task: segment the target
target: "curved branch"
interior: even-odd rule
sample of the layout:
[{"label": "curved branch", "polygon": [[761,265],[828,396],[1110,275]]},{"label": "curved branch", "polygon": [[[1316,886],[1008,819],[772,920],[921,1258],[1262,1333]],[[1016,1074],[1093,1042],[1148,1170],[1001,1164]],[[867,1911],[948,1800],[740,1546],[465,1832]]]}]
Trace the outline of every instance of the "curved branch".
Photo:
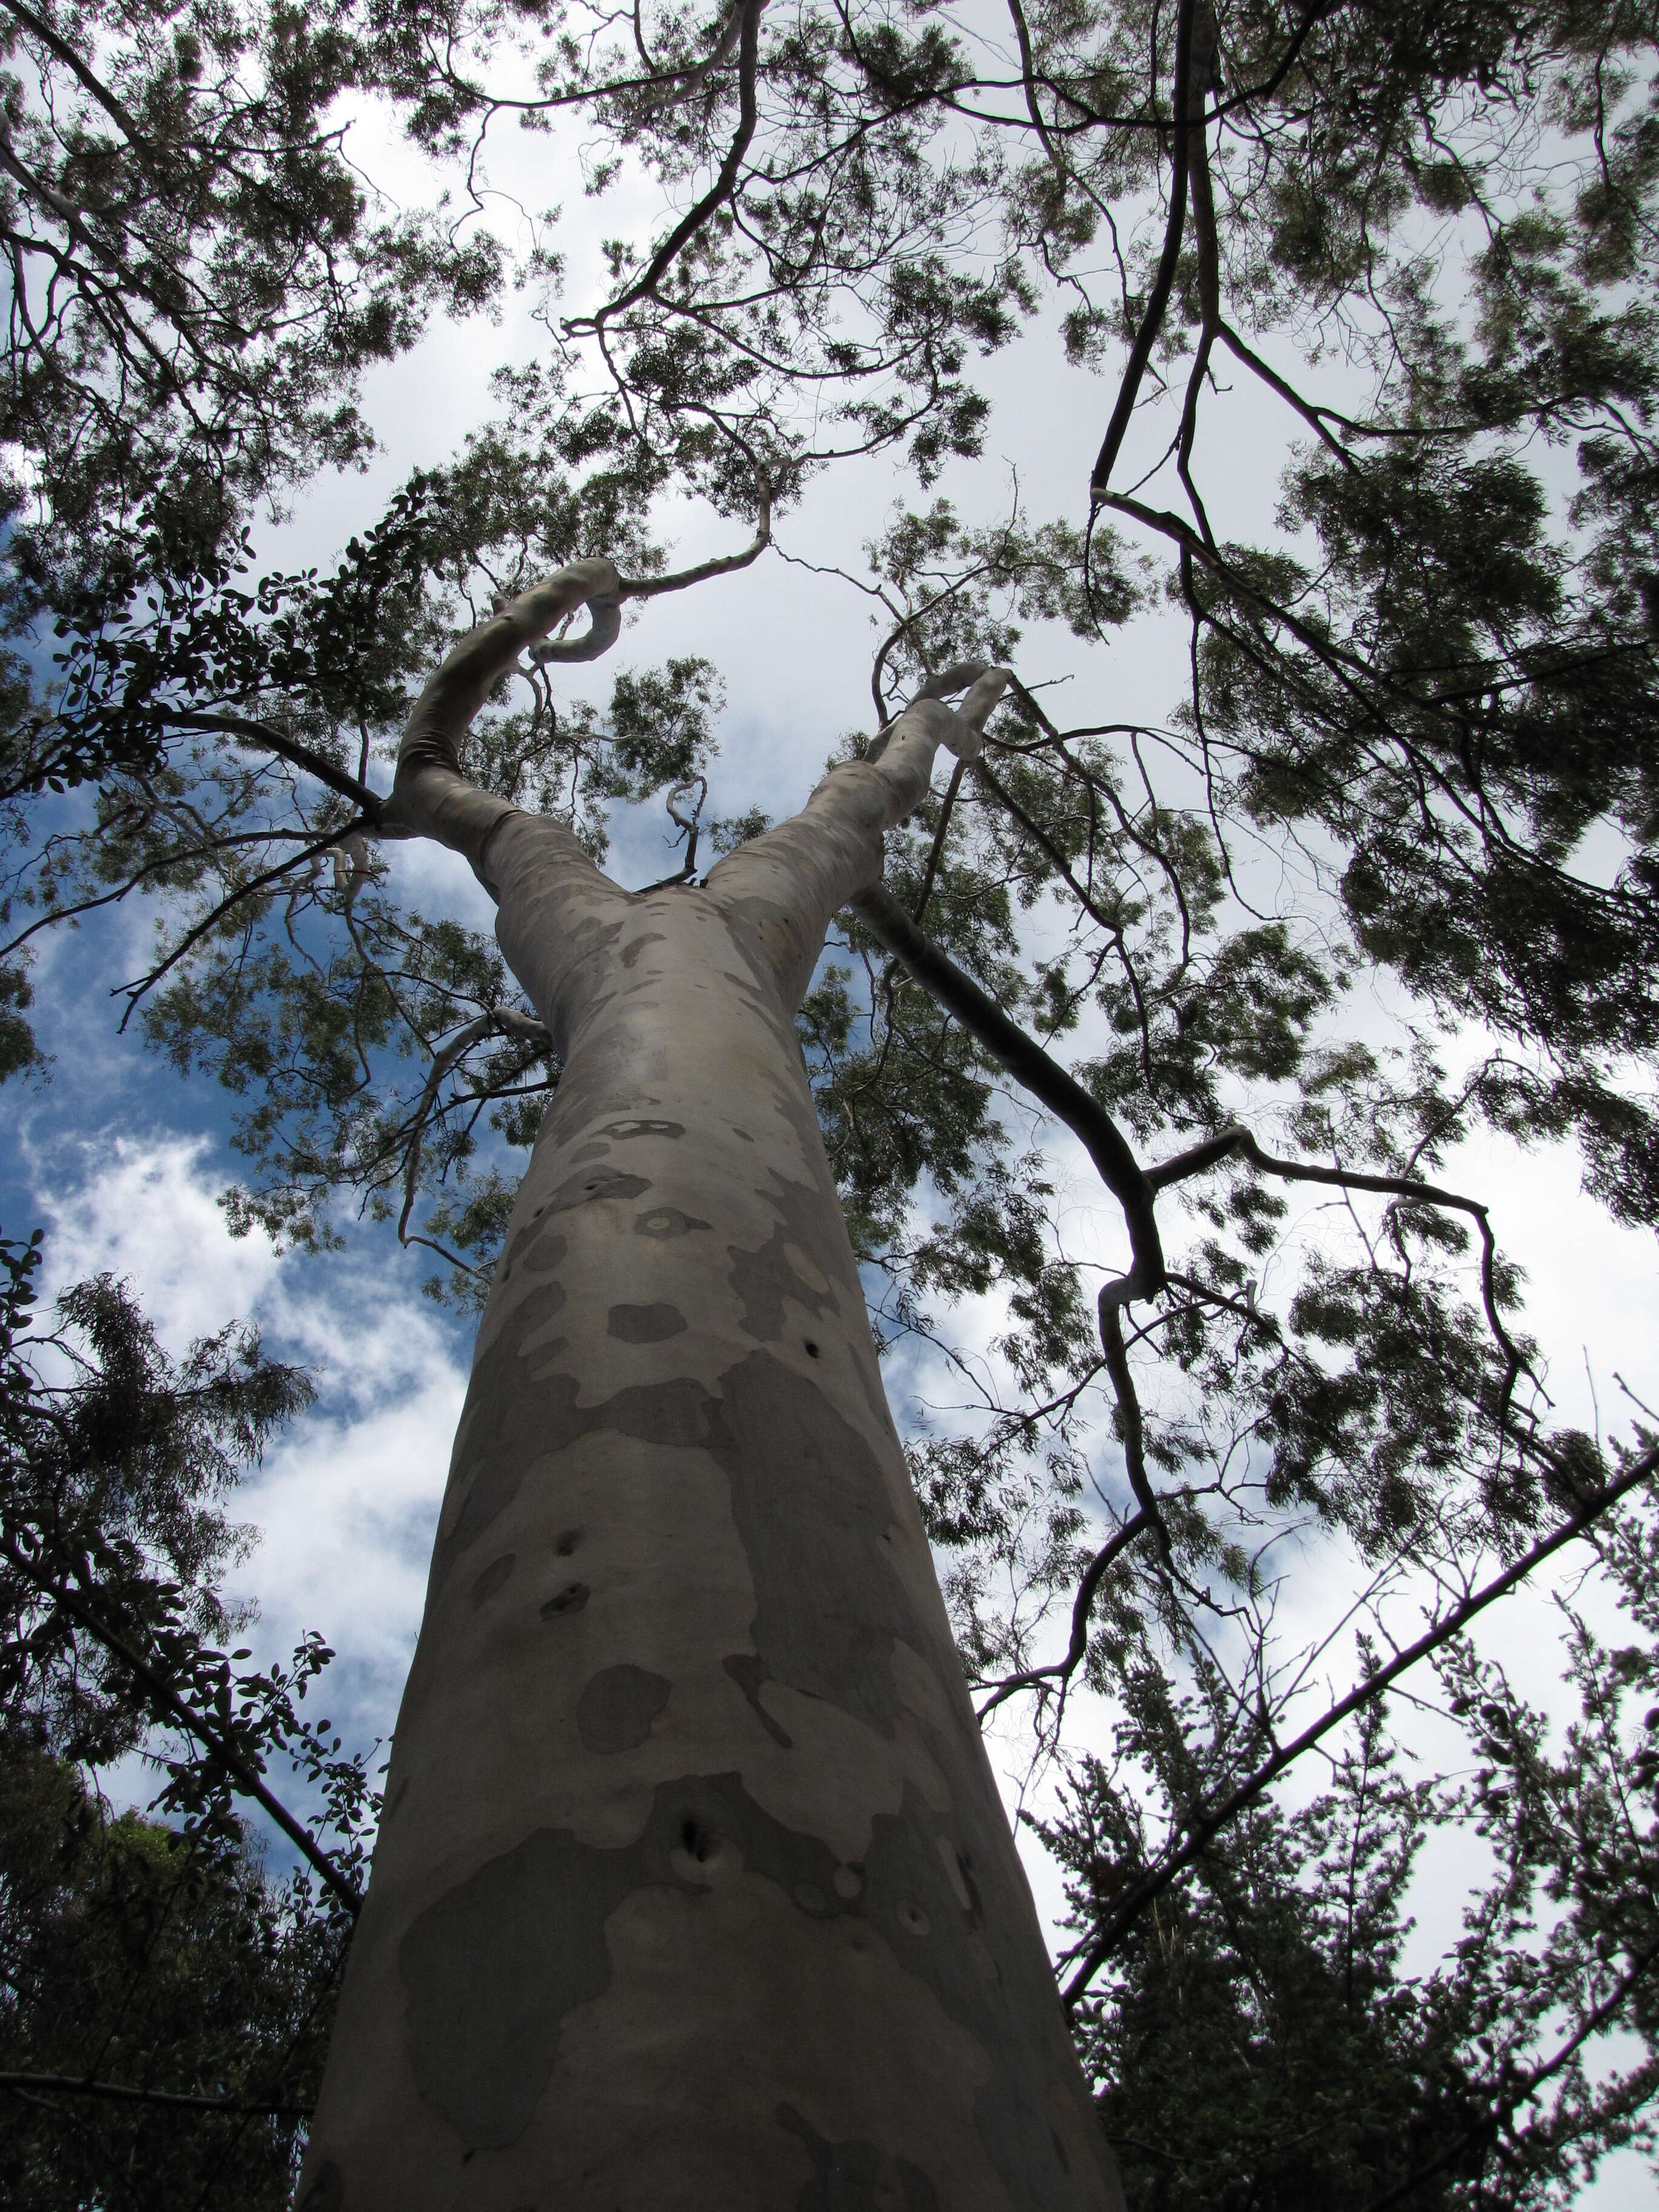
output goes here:
[{"label": "curved branch", "polygon": [[[484,846],[499,823],[521,810],[480,788],[460,770],[459,746],[479,709],[526,647],[536,647],[538,660],[565,664],[597,659],[614,643],[621,627],[621,579],[608,559],[589,559],[571,563],[507,601],[455,644],[428,683],[410,716],[399,747],[392,792],[383,810],[381,824],[397,834],[429,836],[464,854],[479,872]],[[590,609],[591,629],[575,640],[548,641],[548,632],[585,605]]]},{"label": "curved branch", "polygon": [[[772,541],[772,505],[770,487],[763,477],[759,483],[757,534],[750,546],[736,555],[714,557],[685,570],[660,577],[620,580],[619,596],[623,600],[647,599],[684,589],[717,576],[750,567]],[[543,657],[538,649],[532,648],[532,658]]]},{"label": "curved branch", "polygon": [[1103,1287],[1097,1304],[1099,1328],[1108,1370],[1122,1425],[1126,1471],[1142,1516],[1154,1529],[1164,1568],[1173,1569],[1172,1545],[1146,1465],[1143,1416],[1128,1364],[1121,1324],[1122,1309],[1135,1297],[1147,1294],[1136,1282],[1133,1272]]},{"label": "curved branch", "polygon": [[1094,1598],[1108,1569],[1135,1538],[1152,1522],[1144,1506],[1130,1517],[1096,1553],[1080,1580],[1074,1600],[1070,1642],[1066,1659],[1020,1674],[1004,1681],[976,1714],[981,1723],[1002,1702],[1019,1690],[1053,1679],[1069,1681],[1086,1651],[1089,1620]]},{"label": "curved branch", "polygon": [[637,9],[635,15],[635,42],[654,77],[665,79],[664,89],[647,102],[650,112],[656,113],[693,99],[727,59],[736,41],[746,0],[733,0],[711,51],[702,63],[668,71],[656,70],[639,34]]}]

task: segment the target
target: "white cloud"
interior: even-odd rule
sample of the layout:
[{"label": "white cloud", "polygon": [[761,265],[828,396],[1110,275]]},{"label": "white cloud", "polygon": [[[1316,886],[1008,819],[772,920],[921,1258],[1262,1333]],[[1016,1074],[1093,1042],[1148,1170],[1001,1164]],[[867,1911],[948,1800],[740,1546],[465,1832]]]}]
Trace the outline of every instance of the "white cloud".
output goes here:
[{"label": "white cloud", "polygon": [[282,1436],[235,1498],[234,1513],[262,1532],[258,1549],[232,1580],[234,1594],[259,1598],[262,1617],[249,1638],[261,1661],[285,1656],[304,1632],[319,1629],[340,1655],[330,1678],[328,1711],[352,1737],[382,1735],[390,1729],[418,1625],[433,1529],[466,1378],[453,1334],[420,1296],[418,1272],[392,1257],[285,1263],[259,1233],[232,1238],[218,1206],[207,1140],[169,1136],[146,1141],[113,1135],[48,1150],[33,1159],[38,1202],[48,1224],[46,1291],[106,1269],[131,1280],[164,1343],[174,1352],[235,1317],[256,1322],[272,1353],[307,1364],[319,1383],[320,1404]]}]

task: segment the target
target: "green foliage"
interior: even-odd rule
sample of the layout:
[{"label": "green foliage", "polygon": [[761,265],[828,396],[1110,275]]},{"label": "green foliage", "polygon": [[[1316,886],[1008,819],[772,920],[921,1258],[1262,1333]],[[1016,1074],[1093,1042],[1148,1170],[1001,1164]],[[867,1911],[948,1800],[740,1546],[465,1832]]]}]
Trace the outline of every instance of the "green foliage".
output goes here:
[{"label": "green foliage", "polygon": [[264,1871],[246,1842],[202,1843],[130,1812],[115,1817],[74,1767],[9,1733],[0,1738],[0,1934],[9,1966],[0,2000],[0,2069],[76,2079],[96,2076],[126,2087],[222,2100],[229,2110],[188,2112],[159,2102],[91,2098],[48,2087],[0,2089],[0,2174],[9,2202],[33,2212],[79,2212],[88,2205],[157,2206],[186,2201],[232,2212],[279,2212],[290,2200],[307,2106],[316,2094],[340,1960],[338,1934],[305,1911]]},{"label": "green foliage", "polygon": [[[0,2085],[0,2166],[9,2201],[34,2208],[198,2202],[204,2207],[282,2206],[289,2200],[305,2112],[315,2094],[349,1921],[308,1866],[280,1881],[269,1873],[238,1808],[247,1778],[291,1768],[319,1802],[343,1882],[362,1872],[376,1808],[366,1758],[298,1710],[332,1654],[313,1635],[288,1668],[236,1671],[250,1653],[221,1650],[248,1620],[222,1596],[222,1572],[245,1555],[252,1533],[228,1519],[228,1496],[269,1436],[310,1399],[306,1377],[264,1358],[252,1333],[232,1327],[171,1360],[124,1286],[101,1277],[64,1293],[49,1334],[32,1311],[40,1246],[0,1240],[0,2071],[28,2078]],[[98,1772],[136,1753],[161,1774],[157,1802],[179,1825],[111,1810]],[[81,2094],[79,2082],[110,2085],[117,2094]]]},{"label": "green foliage", "polygon": [[[1292,1808],[1261,1800],[1236,1820],[1124,1936],[1081,2017],[1080,2044],[1100,2085],[1100,2110],[1135,2207],[1259,2206],[1277,2212],[1321,2203],[1451,2209],[1497,2201],[1522,2208],[1570,2203],[1609,2148],[1653,2146],[1650,2101],[1659,2070],[1648,1966],[1659,1947],[1652,1901],[1658,1769],[1642,1703],[1653,1691],[1659,1656],[1651,1571],[1659,1528],[1651,1503],[1615,1516],[1602,1538],[1602,1560],[1632,1643],[1609,1643],[1575,1616],[1569,1666],[1579,1712],[1553,1751],[1546,1717],[1516,1698],[1500,1671],[1455,1644],[1437,1662],[1444,1717],[1468,1733],[1467,1780],[1411,1779],[1380,1700],[1367,1707],[1325,1787]],[[1194,1806],[1247,1772],[1270,1747],[1261,1721],[1238,1707],[1221,1670],[1195,1650],[1185,1692],[1154,1666],[1133,1667],[1111,1758],[1077,1761],[1060,1816],[1042,1831],[1066,1870],[1077,1925],[1086,1936]],[[1468,1870],[1462,1937],[1443,1961],[1426,1969],[1413,1961],[1412,1881],[1426,1849]],[[1595,2047],[1607,2017],[1622,2019],[1639,2039],[1609,2057]]]},{"label": "green foliage", "polygon": [[[1174,1162],[1158,1196],[1163,1275],[1130,1292],[1117,1243],[1079,1237],[1094,1166],[1042,1126],[984,1043],[849,919],[801,1013],[801,1038],[879,1334],[933,1401],[918,1417],[913,1467],[967,1662],[1044,1759],[1060,1750],[1068,1685],[1117,1700],[1127,1765],[1078,1774],[1056,1838],[1084,1927],[1147,1863],[1148,1785],[1171,1823],[1284,1724],[1291,1703],[1274,1607],[1281,1563],[1298,1544],[1388,1592],[1419,1576],[1461,1589],[1480,1559],[1512,1559],[1608,1477],[1600,1449],[1556,1426],[1486,1216],[1421,1188],[1470,1139],[1575,1144],[1591,1198],[1631,1224],[1659,1218],[1659,469],[1654,440],[1659,94],[1651,9],[1608,0],[1018,6],[988,46],[984,24],[945,5],[741,8],[717,22],[665,5],[617,20],[579,6],[235,7],[134,21],[97,9],[15,19],[0,218],[15,285],[6,434],[22,459],[0,587],[0,1074],[30,1066],[28,950],[53,922],[153,896],[155,957],[127,989],[137,1028],[182,1073],[208,1072],[236,1097],[234,1224],[324,1246],[352,1203],[441,1259],[434,1295],[474,1302],[488,1284],[517,1168],[558,1076],[553,1049],[482,931],[409,910],[367,835],[410,696],[456,633],[538,574],[589,553],[659,577],[668,501],[704,501],[745,531],[764,503],[783,542],[806,487],[842,458],[886,452],[924,488],[871,529],[872,699],[878,726],[927,680],[962,662],[1012,665],[981,757],[889,840],[885,887],[1030,1041],[1111,1114],[1143,1166]],[[1257,1805],[1158,1911],[1142,1917],[1089,2016],[1138,2204],[1558,2202],[1635,2114],[1647,2077],[1593,2089],[1568,2066],[1533,2118],[1487,2126],[1551,2007],[1599,2002],[1608,1957],[1642,1958],[1647,1828],[1628,1815],[1633,1732],[1618,1717],[1649,1667],[1573,1629],[1585,1719],[1553,1765],[1489,1715],[1480,1794],[1402,1780],[1373,1711],[1333,1785],[1303,1809]],[[254,501],[365,450],[355,380],[434,308],[471,311],[507,262],[433,211],[384,216],[349,169],[339,132],[348,103],[371,98],[459,189],[486,130],[571,131],[592,198],[660,185],[672,213],[604,246],[609,291],[568,302],[546,223],[514,270],[545,335],[449,464],[424,459],[331,574],[252,575],[244,532]],[[617,814],[708,776],[715,760],[720,673],[698,656],[623,669],[607,696],[532,663],[480,716],[464,761],[483,787],[609,850]],[[1054,519],[957,475],[951,459],[1000,451],[976,364],[1016,343],[1052,343],[1100,380],[1089,444],[1111,416],[1123,349],[1144,362],[1133,487],[1127,459]],[[1424,1836],[1462,1820],[1504,1848],[1517,1885],[1491,1892],[1466,1949],[1414,1980],[1406,1893]],[[195,1695],[231,1694],[219,1626],[156,1595],[202,1589],[148,1522],[131,1613]],[[299,1724],[317,1653],[255,1680],[250,1746],[289,1747],[337,1805],[348,1835],[363,1799],[336,1754]],[[1212,520],[1240,426],[1274,410],[1286,447],[1277,512],[1242,541]],[[1162,723],[1122,718],[1110,654],[1130,623],[1172,643]],[[112,1288],[67,1320],[91,1389],[122,1346],[138,1343]],[[1202,125],[1182,131],[1171,40],[1184,11],[1211,62]],[[224,1772],[186,1761],[175,1807],[223,1840]],[[40,1678],[31,1711],[98,1711],[101,1665]],[[130,1358],[128,1395],[179,1403],[197,1386]],[[706,828],[717,853],[757,834],[746,793]],[[1262,1156],[1339,1178],[1322,1212]],[[1374,997],[1404,1008],[1392,1044],[1360,1041]],[[43,612],[56,627],[51,669],[21,648]],[[1466,1684],[1471,1715],[1511,1709],[1501,1686]],[[227,1339],[226,1389],[259,1370]]]}]

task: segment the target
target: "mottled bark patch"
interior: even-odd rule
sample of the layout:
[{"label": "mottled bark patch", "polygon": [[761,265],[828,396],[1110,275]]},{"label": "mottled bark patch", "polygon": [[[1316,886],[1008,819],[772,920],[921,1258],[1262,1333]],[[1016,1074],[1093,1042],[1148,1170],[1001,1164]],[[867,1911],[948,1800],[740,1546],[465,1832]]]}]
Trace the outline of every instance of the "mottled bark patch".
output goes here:
[{"label": "mottled bark patch", "polygon": [[579,1170],[568,1177],[550,1194],[544,1210],[552,1214],[586,1204],[635,1198],[651,1188],[648,1179],[617,1170],[599,1169],[597,1165]]},{"label": "mottled bark patch", "polygon": [[599,994],[585,1009],[579,1037],[572,1038],[569,1053],[544,1127],[542,1143],[557,1146],[564,1133],[587,1133],[603,1115],[635,1111],[668,1066],[666,1049],[661,1040],[641,1037],[636,1028],[605,1019],[604,995]]},{"label": "mottled bark patch", "polygon": [[539,1830],[442,1897],[412,1923],[399,1945],[399,1969],[407,1994],[406,2027],[410,2063],[420,2094],[471,2148],[502,2147],[521,2135],[551,2076],[562,2021],[571,2009],[603,1994],[611,1978],[604,1923],[633,1890],[656,1883],[696,1896],[707,1887],[694,1873],[716,1838],[735,1843],[749,1870],[770,1879],[793,1896],[799,1887],[830,1889],[836,1861],[820,1839],[785,1828],[750,1799],[736,1774],[688,1778],[659,1785],[643,1833],[632,1844],[610,1850],[580,1843],[571,1830]]},{"label": "mottled bark patch", "polygon": [[[715,1451],[731,1480],[733,1516],[748,1559],[757,1600],[751,1638],[768,1675],[782,1684],[849,1709],[889,1737],[902,1705],[891,1663],[896,1638],[925,1650],[932,1642],[882,1540],[890,1516],[881,1470],[869,1442],[846,1421],[825,1392],[769,1352],[757,1351],[721,1376],[720,1434]],[[791,1486],[787,1512],[779,1512],[775,1495],[781,1480]]]},{"label": "mottled bark patch", "polygon": [[[902,1707],[893,1659],[896,1642],[926,1654],[935,1647],[891,1561],[884,1494],[875,1453],[816,1384],[761,1350],[724,1374],[716,1456],[730,1473],[733,1511],[757,1595],[751,1638],[766,1678],[843,1706],[889,1735]],[[951,1816],[936,1815],[911,1788],[900,1817],[877,1816],[861,1894],[833,1908],[867,1914],[886,1933],[902,1964],[931,1988],[948,2013],[976,2036],[993,2063],[993,2076],[975,2098],[976,2118],[988,2151],[1024,2212],[1074,2212],[1099,2200],[1068,2175],[1048,2121],[1048,2094],[1070,2071],[1064,2031],[1051,1984],[1018,1975],[1005,1983],[994,1961],[1026,1956],[1030,1941],[1028,1905],[1013,1877],[1006,1841],[982,1826],[982,1786],[945,1706],[925,1732],[952,1786]],[[775,1510],[776,1483],[786,1474],[793,1487],[787,1514]]]},{"label": "mottled bark patch", "polygon": [[871,2144],[858,2141],[829,2142],[790,2103],[780,2102],[775,2115],[781,2126],[801,2139],[813,2160],[815,2171],[795,2201],[797,2212],[897,2212],[902,2203],[902,2212],[937,2212],[940,2200],[925,2173],[908,2160],[896,2157],[887,2159]]},{"label": "mottled bark patch", "polygon": [[694,1231],[707,1231],[713,1225],[708,1221],[688,1214],[675,1207],[663,1206],[643,1212],[635,1218],[633,1230],[635,1235],[659,1241],[667,1241],[682,1237]]},{"label": "mottled bark patch", "polygon": [[410,2061],[419,2092],[471,2148],[502,2147],[514,2141],[528,2122],[552,2069],[562,2020],[569,2009],[601,1994],[611,1978],[602,1923],[630,1887],[622,1854],[595,1853],[567,1831],[533,1833],[516,1851],[492,1861],[412,1923],[399,1948],[399,1966],[408,1995],[407,2030]]},{"label": "mottled bark patch", "polygon": [[539,1207],[535,1217],[516,1232],[509,1243],[501,1270],[500,1279],[506,1282],[515,1268],[527,1267],[538,1272],[550,1272],[562,1263],[568,1250],[568,1241],[550,1227],[542,1225]]},{"label": "mottled bark patch", "polygon": [[644,1304],[619,1304],[610,1307],[607,1321],[608,1334],[615,1339],[633,1343],[658,1343],[687,1330],[686,1318],[670,1303]]},{"label": "mottled bark patch", "polygon": [[[763,1194],[776,1212],[776,1224],[770,1237],[757,1249],[728,1246],[731,1285],[743,1308],[743,1328],[747,1334],[760,1342],[777,1342],[784,1335],[786,1297],[804,1306],[817,1317],[841,1311],[831,1285],[842,1255],[825,1236],[823,1194],[811,1186],[780,1178]],[[823,1287],[817,1287],[800,1271],[789,1254],[792,1245],[817,1273]]]},{"label": "mottled bark patch", "polygon": [[769,1677],[763,1662],[757,1655],[732,1654],[722,1661],[723,1669],[739,1688],[764,1729],[781,1747],[793,1748],[793,1739],[761,1703],[758,1691]]},{"label": "mottled bark patch", "polygon": [[516,1554],[509,1552],[492,1561],[474,1581],[471,1601],[476,1611],[503,1588],[513,1574]]},{"label": "mottled bark patch", "polygon": [[[993,1905],[988,1929],[945,1871],[952,1826],[908,1787],[898,1813],[874,1816],[867,1857],[855,1869],[842,1864],[820,1837],[787,1827],[750,1797],[737,1774],[685,1777],[658,1785],[642,1832],[633,1844],[611,1850],[580,1843],[571,1830],[540,1830],[438,1900],[411,1924],[399,1948],[410,2061],[420,2093],[471,2148],[506,2145],[521,2133],[552,2075],[564,2014],[604,1993],[612,1976],[604,1925],[632,1892],[654,1884],[696,1896],[732,1847],[740,1855],[744,1875],[773,1882],[804,1916],[819,1921],[852,1917],[872,1926],[903,1970],[916,1977],[986,2052],[993,2071],[974,2100],[979,2132],[1021,2212],[1097,2212],[1102,2189],[1075,2172],[1050,2125],[1050,2097],[1065,2078],[1064,2039],[1052,1990],[1000,1972],[996,1954],[1014,1929],[1004,1923],[1012,1894]],[[669,1685],[641,1669],[614,1668],[594,1679],[619,1705],[631,1701],[634,1722]],[[1073,2149],[1087,2151],[1089,2118],[1078,2113]],[[606,1676],[637,1677],[619,1698]],[[843,2202],[802,2196],[801,2205]]]},{"label": "mottled bark patch", "polygon": [[693,1379],[680,1376],[659,1384],[629,1386],[596,1406],[580,1407],[579,1378],[565,1373],[538,1377],[526,1373],[518,1347],[541,1322],[535,1302],[559,1286],[549,1285],[532,1291],[509,1324],[481,1356],[471,1378],[434,1559],[432,1594],[441,1591],[458,1559],[514,1500],[532,1464],[593,1432],[606,1431],[671,1447],[710,1443],[716,1403]]},{"label": "mottled bark patch", "polygon": [[604,1126],[601,1134],[618,1141],[641,1137],[656,1137],[676,1139],[684,1136],[685,1128],[683,1123],[669,1119],[630,1118],[615,1121]]},{"label": "mottled bark patch", "polygon": [[550,1620],[581,1611],[586,1607],[591,1595],[589,1586],[579,1581],[570,1583],[542,1605],[538,1611],[543,1620]]},{"label": "mottled bark patch", "polygon": [[665,933],[659,932],[647,932],[634,939],[627,946],[621,956],[622,964],[625,969],[631,970],[651,944],[666,941]]},{"label": "mottled bark patch", "polygon": [[[756,1588],[752,1668],[733,1676],[758,1713],[762,1680],[835,1704],[890,1737],[901,1718],[921,1729],[951,1788],[952,1811],[940,1815],[911,1787],[898,1815],[876,1815],[862,1868],[842,1867],[820,1838],[785,1830],[737,1784],[696,1778],[659,1788],[646,1836],[625,1850],[605,1852],[550,1834],[480,1874],[482,1903],[466,1904],[470,1883],[416,1923],[404,1943],[412,2053],[422,2091],[472,2143],[509,2142],[523,2126],[551,2070],[562,2012],[604,1990],[611,1971],[599,1932],[608,1912],[641,1883],[690,1880],[682,1830],[729,1838],[750,1872],[777,1881],[797,1909],[820,1919],[854,1912],[877,1927],[896,1960],[985,2050],[991,2071],[974,2105],[986,2148],[1021,2212],[1097,2212],[1104,2185],[1085,2172],[1093,2118],[1080,2108],[1068,2169],[1051,2124],[1051,2093],[1070,2110],[1073,2068],[1051,1984],[1039,1973],[1000,1974],[996,1960],[1025,1959],[1033,1932],[1005,1833],[994,1832],[965,1721],[944,1696],[931,1716],[901,1692],[894,1649],[902,1642],[943,1682],[953,1661],[917,1613],[885,1540],[891,1516],[882,1462],[817,1383],[763,1348],[732,1365],[712,1393],[691,1376],[625,1389],[595,1407],[579,1407],[575,1376],[533,1377],[515,1349],[539,1324],[536,1301],[556,1285],[538,1285],[480,1360],[458,1449],[459,1503],[447,1509],[434,1586],[517,1492],[531,1466],[599,1431],[708,1453],[729,1479],[732,1514]],[[624,1666],[595,1677],[578,1705],[578,1731],[591,1750],[618,1753],[645,1741],[670,1695],[664,1678]]]},{"label": "mottled bark patch", "polygon": [[628,1662],[606,1668],[592,1677],[583,1689],[576,1708],[577,1731],[585,1747],[594,1754],[611,1755],[635,1748],[651,1736],[653,1723],[668,1704],[672,1685],[667,1679]]}]

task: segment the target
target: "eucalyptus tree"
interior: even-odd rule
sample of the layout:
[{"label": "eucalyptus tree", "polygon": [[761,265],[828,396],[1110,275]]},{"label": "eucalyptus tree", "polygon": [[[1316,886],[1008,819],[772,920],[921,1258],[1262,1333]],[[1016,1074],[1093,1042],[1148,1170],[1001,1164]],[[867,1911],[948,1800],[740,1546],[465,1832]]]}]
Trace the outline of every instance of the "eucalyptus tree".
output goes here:
[{"label": "eucalyptus tree", "polygon": [[[57,683],[16,713],[19,793],[84,761],[98,791],[15,857],[17,938],[156,891],[164,933],[127,1006],[155,1046],[245,1097],[235,1221],[320,1245],[348,1195],[437,1251],[433,1285],[485,1313],[376,1867],[311,2160],[313,2205],[667,2189],[681,2201],[1090,2202],[1091,2147],[921,1544],[943,1551],[957,1646],[988,1717],[1028,1711],[1038,1753],[1064,1755],[1074,1689],[1218,1678],[1214,1742],[1132,1730],[1127,1774],[1168,1822],[1128,1820],[1104,1771],[1079,1766],[1078,1935],[1064,1977],[1094,2064],[1124,2062],[1089,1992],[1284,1772],[1648,1477],[1651,1460],[1554,1426],[1493,1221],[1442,1165],[1472,1132],[1577,1141],[1594,1199],[1632,1223],[1654,1215],[1653,177],[1650,13],[1626,5],[1033,8],[885,11],[739,2],[720,16],[420,6],[328,19],[338,88],[371,94],[471,186],[493,131],[580,128],[592,191],[654,177],[669,203],[659,227],[605,246],[605,283],[565,313],[550,239],[528,252],[547,343],[501,374],[501,418],[416,477],[331,574],[244,576],[233,530],[168,538],[67,593]],[[563,671],[615,642],[623,607],[769,558],[823,471],[860,453],[902,453],[926,487],[986,437],[971,357],[1023,337],[1102,373],[1069,516],[991,518],[936,497],[872,538],[874,715],[792,823],[708,819],[719,675],[701,660],[622,673],[606,708],[567,696]],[[1431,1589],[1427,1630],[1310,1721],[1273,1622],[1272,1548],[1301,1526],[1348,1547],[1370,1595]],[[946,1343],[957,1300],[995,1291],[1008,1322],[945,1432],[911,1438],[915,1520],[872,1360],[855,1262],[883,1334]],[[1105,657],[1077,726],[1054,716],[1042,670],[1159,605],[1182,624],[1164,725],[1115,714]],[[1092,1301],[1057,1229],[1054,1171],[1016,1141],[1008,1084],[1078,1139],[1122,1219],[1125,1258]],[[1288,456],[1273,528],[1228,538],[1223,368],[1283,414]],[[464,852],[499,906],[498,943],[398,906],[392,854],[413,835]],[[611,805],[658,796],[687,846],[677,877],[629,895],[600,874]],[[1626,2016],[1651,1959],[1635,1915],[1570,1987],[1577,2035]],[[698,570],[670,569],[652,502],[666,489],[702,495],[753,544]],[[1411,1012],[1396,1057],[1352,1035],[1347,985],[1369,969],[1398,979]],[[1356,1233],[1279,1249],[1292,1188],[1340,1192]],[[82,525],[52,482],[20,591]],[[100,355],[97,419],[148,419]],[[585,639],[544,635],[586,603]],[[507,1147],[536,1142],[516,1194]]]}]

